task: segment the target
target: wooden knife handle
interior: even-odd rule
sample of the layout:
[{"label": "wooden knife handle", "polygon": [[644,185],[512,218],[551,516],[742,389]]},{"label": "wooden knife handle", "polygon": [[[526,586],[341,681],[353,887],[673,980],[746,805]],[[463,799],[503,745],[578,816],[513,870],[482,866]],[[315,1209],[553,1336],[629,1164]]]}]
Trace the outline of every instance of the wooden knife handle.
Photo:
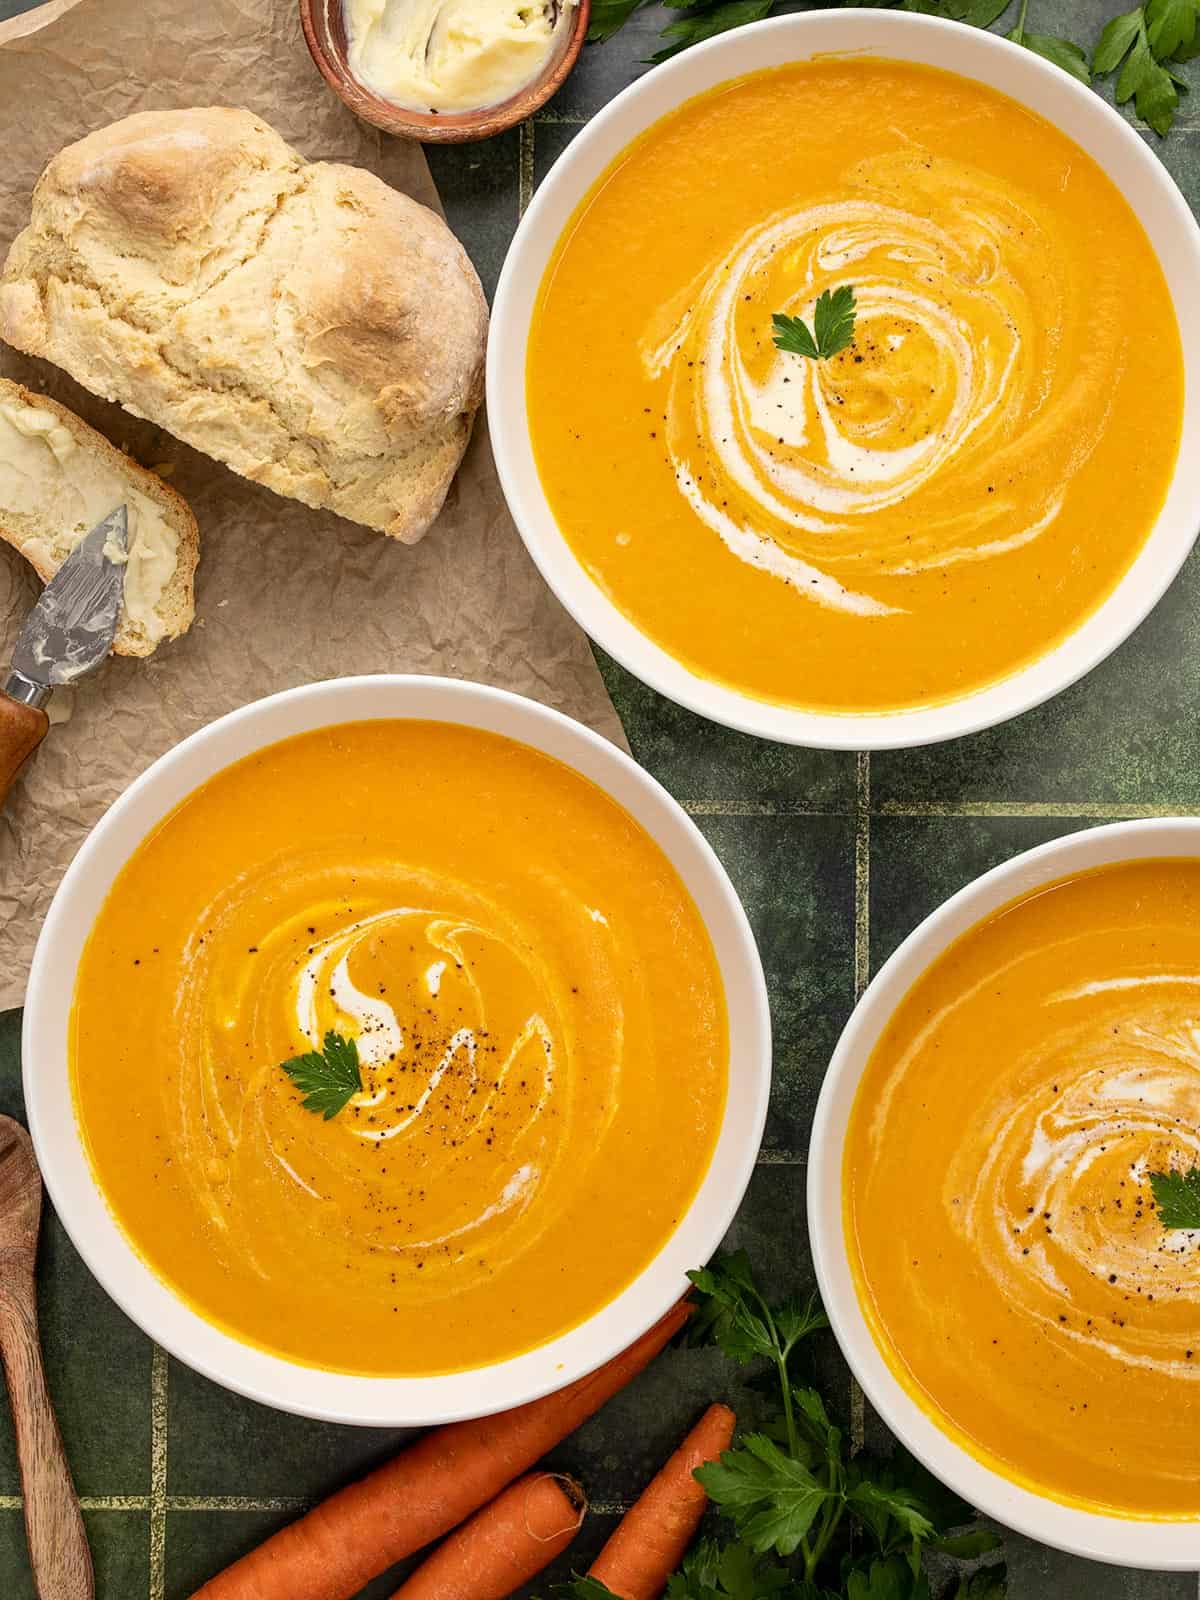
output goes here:
[{"label": "wooden knife handle", "polygon": [[95,1600],[92,1562],[79,1506],[45,1380],[40,1350],[32,1283],[7,1281],[0,1261],[0,1345],[17,1442],[30,1561],[38,1600]]},{"label": "wooden knife handle", "polygon": [[28,706],[0,692],[0,806],[4,803],[20,769],[45,736],[49,725],[48,718],[44,710]]}]

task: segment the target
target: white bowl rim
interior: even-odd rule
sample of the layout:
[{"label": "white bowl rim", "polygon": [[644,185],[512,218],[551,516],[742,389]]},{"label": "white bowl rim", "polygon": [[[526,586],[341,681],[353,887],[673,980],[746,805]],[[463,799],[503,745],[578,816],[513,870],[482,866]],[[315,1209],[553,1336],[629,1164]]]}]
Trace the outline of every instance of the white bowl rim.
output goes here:
[{"label": "white bowl rim", "polygon": [[814,1116],[807,1177],[808,1229],[817,1282],[833,1332],[856,1381],[891,1432],[932,1472],[985,1515],[1030,1538],[1078,1556],[1118,1566],[1190,1572],[1200,1566],[1200,1510],[1194,1519],[1136,1518],[1090,1510],[1036,1493],[989,1466],[944,1432],[896,1378],[877,1345],[859,1304],[845,1245],[842,1176],[846,1121],[870,1052],[903,996],[944,950],[978,922],[1017,897],[1053,881],[1102,866],[1135,860],[1200,855],[1200,818],[1182,816],[1126,820],[1065,834],[1014,856],[971,881],[926,916],[889,957],[860,998],[839,1039],[824,1080]]},{"label": "white bowl rim", "polygon": [[[1144,227],[1143,203],[1161,208],[1160,222],[1182,259],[1177,275],[1200,282],[1200,226],[1168,171],[1126,120],[1098,94],[1034,53],[984,29],[915,12],[852,8],[791,13],[745,25],[693,46],[626,87],[588,121],[537,188],[506,254],[494,300],[487,360],[487,406],[492,447],[505,499],[530,555],[557,598],[592,639],[638,679],[701,717],[765,739],[812,748],[862,751],[914,748],[976,733],[1029,711],[1065,690],[1100,664],[1140,626],[1173,582],[1200,532],[1200,468],[1187,463],[1186,440],[1200,420],[1200,309],[1172,293],[1184,354],[1186,391],[1180,450],[1166,504],[1143,547],[1109,595],[1059,645],[1004,678],[958,698],[922,707],[866,714],[811,711],[760,699],[694,672],[639,629],[586,573],[563,537],[544,498],[528,442],[525,390],[526,300],[535,295],[561,229],[558,225],[545,251],[537,233],[566,190],[565,222],[592,184],[575,185],[574,170],[609,141],[609,131],[634,108],[678,84],[672,104],[643,119],[606,154],[605,167],[640,133],[707,88],[754,71],[827,52],[913,60],[985,83],[1027,106],[1080,144],[1074,121],[1120,149],[1137,181],[1124,184],[1104,168]],[[1061,117],[1013,88],[1012,78],[1062,109]]]},{"label": "white bowl rim", "polygon": [[[711,1255],[732,1222],[753,1174],[765,1125],[771,1079],[771,1030],[766,981],[749,921],[725,869],[697,826],[668,791],[618,746],[561,712],[519,694],[466,680],[419,674],[372,674],[307,683],[251,702],[200,728],[158,758],[116,799],[84,840],[53,898],[34,952],[22,1029],[22,1068],[27,1120],[47,1193],[68,1236],[89,1270],[125,1314],[165,1351],[220,1386],[275,1409],[328,1422],[375,1427],[422,1427],[495,1413],[553,1392],[607,1362],[654,1324],[688,1290],[686,1271]],[[697,904],[718,954],[730,1020],[730,1087],[715,1154],[680,1223],[636,1279],[584,1322],[530,1351],[486,1367],[425,1377],[379,1377],[324,1371],[245,1344],[193,1310],[142,1260],[110,1211],[94,1177],[74,1115],[65,1044],[48,1072],[43,1041],[65,1004],[58,951],[65,939],[80,949],[93,924],[74,916],[78,887],[95,867],[104,878],[100,901],[131,853],[178,799],[157,805],[129,847],[104,864],[113,835],[131,813],[154,800],[161,787],[219,745],[265,721],[270,732],[196,772],[182,787],[183,795],[243,756],[311,728],[376,718],[442,720],[487,728],[515,719],[505,736],[552,754],[614,797],[665,851]],[[697,865],[691,880],[655,829],[660,819],[678,834],[679,848]],[[612,790],[624,781],[656,817],[650,821]],[[738,1095],[744,1129],[725,1144]],[[365,710],[379,691],[396,699],[390,710]],[[719,908],[721,927],[699,905],[700,898]],[[65,990],[72,995],[77,956],[71,956]],[[61,1093],[64,1079],[69,1128],[62,1129]],[[735,1008],[742,1016],[742,1031],[734,1036]],[[729,992],[730,976],[740,985],[737,997]],[[274,712],[288,719],[276,728]]]}]

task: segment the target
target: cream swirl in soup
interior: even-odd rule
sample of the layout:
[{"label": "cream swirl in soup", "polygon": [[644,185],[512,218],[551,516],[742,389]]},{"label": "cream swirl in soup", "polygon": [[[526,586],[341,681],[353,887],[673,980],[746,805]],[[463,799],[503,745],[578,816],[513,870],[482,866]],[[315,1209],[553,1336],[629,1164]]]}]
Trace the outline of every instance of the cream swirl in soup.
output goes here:
[{"label": "cream swirl in soup", "polygon": [[[1040,205],[966,166],[917,151],[866,161],[847,174],[846,197],[788,208],[752,228],[692,285],[641,348],[648,376],[668,378],[667,445],[678,486],[696,515],[737,558],[794,585],[805,598],[861,616],[884,616],[898,608],[871,593],[871,578],[909,575],[1014,551],[1052,528],[1070,479],[1092,452],[1106,420],[1105,384],[1112,381],[1114,353],[1111,334],[1101,334],[1102,356],[1065,360],[1056,335],[1069,301],[1072,270]],[[818,297],[852,283],[858,304],[853,347],[834,360],[810,360],[775,347],[765,308],[813,323]],[[1013,468],[1030,449],[1054,467],[1033,497],[1011,492]]]},{"label": "cream swirl in soup", "polygon": [[1180,1343],[1177,1329],[1140,1316],[1081,1317],[1071,1286],[1081,1273],[1149,1303],[1162,1296],[1200,1316],[1199,1234],[1165,1231],[1152,1200],[1148,1175],[1171,1163],[1200,1164],[1200,976],[1154,974],[1141,978],[1093,982],[1047,999],[1047,1044],[1014,1067],[1018,1082],[1037,1081],[1039,1089],[1014,1095],[1008,1111],[989,1117],[980,1131],[991,1144],[984,1161],[969,1172],[962,1154],[950,1165],[946,1188],[955,1220],[1016,1306],[1057,1334],[1092,1347],[1121,1363],[1136,1364],[1190,1383],[1200,1382],[1200,1363]]},{"label": "cream swirl in soup", "polygon": [[[493,1269],[536,1245],[541,1232],[525,1215],[536,1199],[550,1221],[563,1180],[570,1187],[595,1158],[620,1096],[624,1005],[607,918],[560,883],[543,882],[566,926],[553,946],[540,949],[535,930],[459,881],[367,856],[355,864],[353,898],[330,895],[330,865],[303,852],[277,860],[266,875],[236,882],[205,908],[189,945],[175,1008],[177,1026],[202,1069],[180,1078],[181,1163],[215,1228],[242,1241],[262,1232],[257,1182],[282,1180],[316,1205],[324,1225],[343,1232],[346,1253],[391,1256],[395,1294],[426,1299],[442,1276],[461,1277],[472,1255],[484,1254]],[[355,1040],[363,1085],[333,1126],[316,1117],[278,1126],[279,1048],[270,1041],[291,1021],[297,1038],[318,1051],[329,1029]],[[576,1153],[570,1174],[559,1165],[575,1138],[573,1084],[585,1064],[599,1105],[595,1146]],[[261,1039],[261,1065],[247,1078],[229,1072],[229,1051]],[[608,1023],[603,1041],[589,1039],[577,1016],[587,1003],[601,1004]],[[254,909],[265,890],[270,903],[298,908],[263,933]],[[359,1211],[363,1186],[380,1190],[366,1226]],[[426,904],[387,903],[403,896]]]},{"label": "cream swirl in soup", "polygon": [[1152,1192],[1150,1174],[1200,1165],[1200,864],[1190,860],[1137,862],[1064,881],[1007,907],[950,947],[906,995],[871,1057],[856,1100],[845,1157],[847,1239],[865,1307],[885,1354],[922,1402],[984,1458],[1052,1495],[1140,1515],[1195,1515],[1200,1444],[1200,1233],[1165,1228]]}]

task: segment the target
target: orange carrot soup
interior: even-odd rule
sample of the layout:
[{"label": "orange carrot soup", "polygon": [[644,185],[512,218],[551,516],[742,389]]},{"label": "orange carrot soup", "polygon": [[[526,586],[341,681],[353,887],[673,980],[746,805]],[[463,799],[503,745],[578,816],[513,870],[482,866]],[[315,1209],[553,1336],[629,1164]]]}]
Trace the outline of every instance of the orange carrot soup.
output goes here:
[{"label": "orange carrot soup", "polygon": [[844,1158],[845,1229],[859,1297],[879,1348],[898,1379],[943,1430],[992,1468],[1043,1495],[1096,1510],[1137,1517],[1190,1518],[1200,1514],[1200,1233],[1167,1228],[1153,1196],[1150,1174],[1185,1173],[1200,1162],[1200,861],[1157,859],[1109,867],[1058,882],[1010,904],[969,931],[931,965],[900,1003],[868,1062],[853,1109]]},{"label": "orange carrot soup", "polygon": [[70,1045],[76,1110],[97,1181],[135,1249],[198,1312],[242,1340],[303,1363],[373,1375],[423,1375],[484,1365],[521,1353],[579,1324],[628,1285],[671,1235],[707,1171],[725,1105],[728,1052],[725,1000],[714,953],[696,906],[659,847],[615,801],[574,771],[525,745],[460,725],[374,720],[329,727],[276,744],[212,777],[164,820],[119,873],[80,959]]},{"label": "orange carrot soup", "polygon": [[[1170,295],[1153,248],[1126,201],[1093,160],[1048,122],[981,84],[917,64],[832,58],[755,73],[691,100],[632,143],[596,184],[569,223],[542,283],[527,346],[527,405],[538,472],[557,525],[592,578],[640,630],[695,673],[765,701],[830,712],[880,712],[945,701],[993,683],[1045,654],[1093,613],[1129,568],[1158,518],[1178,455],[1183,403],[1182,347]],[[821,305],[855,308],[840,338]]]}]

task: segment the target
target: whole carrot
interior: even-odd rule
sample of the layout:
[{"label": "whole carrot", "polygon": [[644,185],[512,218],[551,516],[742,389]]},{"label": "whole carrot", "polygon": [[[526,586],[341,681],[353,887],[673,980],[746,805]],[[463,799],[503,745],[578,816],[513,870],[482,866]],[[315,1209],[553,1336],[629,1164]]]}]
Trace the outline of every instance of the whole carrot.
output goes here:
[{"label": "whole carrot", "polygon": [[547,1565],[570,1544],[586,1512],[586,1500],[578,1485],[569,1478],[542,1473],[522,1477],[452,1533],[394,1594],[391,1600],[504,1600]]},{"label": "whole carrot", "polygon": [[729,1407],[714,1403],[705,1413],[625,1516],[590,1569],[590,1575],[604,1583],[619,1600],[657,1600],[694,1537],[707,1504],[707,1495],[693,1475],[695,1468],[716,1459],[730,1445],[736,1419]]},{"label": "whole carrot", "polygon": [[454,1528],[576,1428],[650,1363],[685,1322],[691,1307],[681,1301],[621,1356],[562,1390],[500,1415],[456,1423],[429,1432],[390,1462],[333,1495],[201,1587],[192,1600],[348,1600],[374,1576]]}]

